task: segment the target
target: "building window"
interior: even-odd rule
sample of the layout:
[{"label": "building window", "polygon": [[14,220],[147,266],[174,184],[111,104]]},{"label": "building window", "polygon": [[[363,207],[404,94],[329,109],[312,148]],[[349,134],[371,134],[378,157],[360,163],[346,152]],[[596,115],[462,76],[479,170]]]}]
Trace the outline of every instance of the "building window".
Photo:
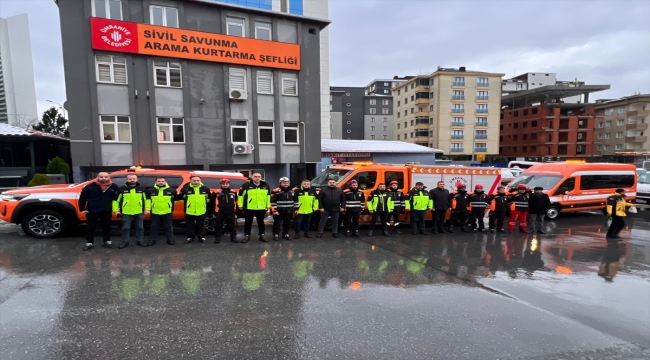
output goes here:
[{"label": "building window", "polygon": [[389,113],[389,109],[387,108],[383,108],[382,110],[382,114],[387,114]]},{"label": "building window", "polygon": [[603,122],[599,122],[598,127],[599,128],[603,128],[604,127],[604,123]]},{"label": "building window", "polygon": [[270,71],[257,71],[257,94],[273,94],[273,73]]},{"label": "building window", "polygon": [[617,132],[616,134],[616,138],[623,138],[623,132]]},{"label": "building window", "polygon": [[111,19],[116,20],[122,20],[121,0],[93,0],[93,6],[92,10],[95,17]]},{"label": "building window", "polygon": [[452,99],[457,100],[461,100],[465,98],[463,90],[453,90],[452,97]]},{"label": "building window", "polygon": [[405,110],[404,113],[405,115],[403,116],[407,116],[408,114],[408,110]]},{"label": "building window", "polygon": [[460,103],[454,103],[452,108],[452,112],[464,112],[464,104]]},{"label": "building window", "polygon": [[478,77],[477,80],[477,86],[489,86],[489,78],[485,77]]},{"label": "building window", "polygon": [[244,143],[248,142],[248,130],[247,121],[243,121],[235,121],[233,125],[231,125],[231,137],[232,143]]},{"label": "building window", "polygon": [[375,117],[371,117],[370,120],[370,122],[375,123],[376,122],[376,118]]},{"label": "building window", "polygon": [[611,139],[611,133],[605,133],[604,138],[607,139]]},{"label": "building window", "polygon": [[370,139],[373,140],[375,140],[375,135],[370,135]]},{"label": "building window", "polygon": [[414,112],[414,108],[409,109],[411,110],[411,114],[415,113]]},{"label": "building window", "polygon": [[406,97],[404,101],[406,105],[408,102],[408,98],[407,99]]},{"label": "building window", "polygon": [[399,123],[397,123],[397,129],[400,129],[401,124]]},{"label": "building window", "polygon": [[369,101],[370,105],[376,105],[376,100],[374,99],[370,99]]},{"label": "building window", "polygon": [[246,70],[238,68],[229,68],[229,88],[230,92],[237,90],[242,92],[246,91]]},{"label": "building window", "polygon": [[414,81],[412,84],[411,82],[411,89],[413,89],[415,85]]},{"label": "building window", "polygon": [[602,145],[597,145],[597,149],[598,151],[602,151]]},{"label": "building window", "polygon": [[463,148],[463,143],[451,143],[451,149],[460,150],[464,149]]},{"label": "building window", "polygon": [[370,108],[370,114],[376,114],[376,108]]},{"label": "building window", "polygon": [[157,118],[158,134],[158,143],[185,143],[184,132],[184,118]]},{"label": "building window", "polygon": [[295,74],[283,74],[282,77],[282,95],[289,96],[298,96],[297,90],[298,86],[298,82],[297,77]]},{"label": "building window", "polygon": [[101,129],[101,136],[102,142],[116,142],[131,143],[131,135],[130,118],[126,116],[101,115],[100,117]]},{"label": "building window", "polygon": [[255,38],[257,39],[268,40],[272,40],[272,30],[271,25],[270,23],[262,22],[255,22]]},{"label": "building window", "polygon": [[180,63],[176,62],[168,62],[154,61],[155,85],[165,87],[173,87],[178,88],[182,87],[181,74],[181,68]]},{"label": "building window", "polygon": [[485,143],[475,143],[475,150],[478,151],[486,151],[487,149],[487,144]]},{"label": "building window", "polygon": [[605,115],[612,115],[614,113],[614,109],[606,109],[605,111]]},{"label": "building window", "polygon": [[398,101],[398,107],[402,106],[401,105],[401,101]]},{"label": "building window", "polygon": [[605,127],[611,127],[612,123],[612,121],[606,121],[605,123]]},{"label": "building window", "polygon": [[603,134],[598,134],[597,137],[598,139],[602,139],[603,138]]},{"label": "building window", "polygon": [[414,124],[414,120],[411,120],[410,125],[413,126]]},{"label": "building window", "polygon": [[619,107],[618,109],[618,113],[621,114],[621,113],[625,113],[625,107]]},{"label": "building window", "polygon": [[616,144],[615,146],[615,150],[621,150],[623,149],[623,145],[621,144]]},{"label": "building window", "polygon": [[400,140],[400,135],[397,135],[397,140]]},{"label": "building window", "polygon": [[606,151],[608,151],[610,149],[610,145],[604,145],[603,149]]},{"label": "building window", "polygon": [[153,25],[172,27],[179,28],[178,15],[178,9],[171,7],[154,6],[150,6],[150,23]]},{"label": "building window", "polygon": [[414,95],[411,95],[411,101],[414,101],[415,98]]},{"label": "building window", "polygon": [[371,126],[371,131],[376,131],[376,126]]},{"label": "building window", "polygon": [[270,121],[260,121],[258,124],[258,138],[260,144],[274,144],[274,122]]},{"label": "building window", "polygon": [[[477,100],[488,100],[489,98],[489,96],[488,91],[477,91]],[[527,110],[526,111],[527,113]]]},{"label": "building window", "polygon": [[620,119],[617,121],[617,126],[621,126],[624,125],[624,120]]},{"label": "building window", "polygon": [[244,37],[245,35],[244,25],[245,23],[244,19],[231,17],[226,17],[227,23],[227,35],[237,36]]},{"label": "building window", "polygon": [[388,135],[382,135],[382,139],[385,140],[389,139],[388,138]]},{"label": "building window", "polygon": [[387,117],[383,117],[382,120],[385,124],[386,123],[388,122],[388,118]]},{"label": "building window", "polygon": [[410,135],[411,138],[415,137],[414,136],[414,132],[411,132]]},{"label": "building window", "polygon": [[480,113],[487,113],[488,111],[488,104],[477,104],[476,110]]},{"label": "building window", "polygon": [[401,117],[401,113],[399,111],[397,114],[397,118],[400,118]]},{"label": "building window", "polygon": [[385,106],[389,105],[389,100],[387,99],[383,99],[382,101],[382,105],[386,105]]},{"label": "building window", "polygon": [[298,129],[299,126],[297,122],[285,122],[283,124],[284,140],[284,144],[299,144]]},{"label": "building window", "polygon": [[429,111],[432,112],[433,110],[433,105],[430,105],[429,107]]},{"label": "building window", "polygon": [[126,62],[126,58],[121,56],[105,55],[96,55],[96,64],[97,82],[104,83],[127,84]]},{"label": "building window", "polygon": [[383,131],[387,131],[388,129],[388,127],[386,126],[382,126]]}]

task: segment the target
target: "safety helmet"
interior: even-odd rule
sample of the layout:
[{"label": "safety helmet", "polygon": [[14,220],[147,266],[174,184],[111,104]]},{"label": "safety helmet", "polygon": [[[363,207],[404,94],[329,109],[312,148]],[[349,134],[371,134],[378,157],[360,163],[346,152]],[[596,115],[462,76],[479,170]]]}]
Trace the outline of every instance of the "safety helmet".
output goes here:
[{"label": "safety helmet", "polygon": [[351,186],[352,185],[358,185],[358,182],[356,180],[352,180],[347,183]]},{"label": "safety helmet", "polygon": [[225,178],[221,179],[219,183],[223,185],[224,184],[230,184],[230,183],[229,179],[228,179]]},{"label": "safety helmet", "polygon": [[390,183],[390,185],[397,184],[398,184],[398,181],[394,180],[393,179]]},{"label": "safety helmet", "polygon": [[481,184],[477,184],[475,187],[475,189],[483,189],[483,185]]},{"label": "safety helmet", "polygon": [[524,184],[519,184],[517,187],[518,190],[526,190],[527,188],[528,187]]},{"label": "safety helmet", "polygon": [[501,185],[497,187],[497,190],[504,190],[505,188],[506,187]]},{"label": "safety helmet", "polygon": [[289,178],[287,177],[281,177],[279,180],[279,182],[289,182]]}]

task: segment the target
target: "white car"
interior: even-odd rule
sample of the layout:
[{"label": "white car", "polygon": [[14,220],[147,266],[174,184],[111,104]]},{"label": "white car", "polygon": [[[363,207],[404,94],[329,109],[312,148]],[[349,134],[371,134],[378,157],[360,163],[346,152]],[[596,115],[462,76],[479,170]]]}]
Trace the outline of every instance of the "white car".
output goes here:
[{"label": "white car", "polygon": [[637,181],[637,186],[636,203],[641,205],[650,206],[650,172],[646,171],[638,176]]}]

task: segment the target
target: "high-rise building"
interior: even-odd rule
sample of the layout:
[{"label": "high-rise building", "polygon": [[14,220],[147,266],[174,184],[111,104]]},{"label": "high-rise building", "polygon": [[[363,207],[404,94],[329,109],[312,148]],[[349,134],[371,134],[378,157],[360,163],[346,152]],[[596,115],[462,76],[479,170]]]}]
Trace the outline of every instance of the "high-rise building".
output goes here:
[{"label": "high-rise building", "polygon": [[[322,20],[328,20],[329,16],[328,0],[200,0],[207,1],[220,2],[245,7],[249,7],[266,10],[310,17]],[[329,29],[326,28],[320,31],[320,39],[321,61],[320,65],[321,87],[321,134],[322,138],[331,138],[330,128],[329,92],[330,82],[329,76],[330,74],[329,57]]]},{"label": "high-rise building", "polygon": [[391,79],[375,79],[365,87],[365,93],[368,95],[385,95],[392,96],[391,89],[405,82],[414,76],[410,76],[402,77],[395,76]]},{"label": "high-rise building", "polygon": [[0,19],[0,122],[22,127],[38,119],[37,104],[29,26],[27,13]]},{"label": "high-rise building", "polygon": [[392,89],[394,104],[395,139],[439,149],[452,160],[469,160],[478,154],[489,155],[498,153],[499,119],[502,74],[473,71],[461,67],[457,69],[451,68],[438,68],[433,74],[414,77]]},{"label": "high-rise building", "polygon": [[365,89],[361,87],[330,87],[331,100],[331,127],[333,139],[360,140],[394,140],[393,121],[393,98],[389,95],[367,94]]}]

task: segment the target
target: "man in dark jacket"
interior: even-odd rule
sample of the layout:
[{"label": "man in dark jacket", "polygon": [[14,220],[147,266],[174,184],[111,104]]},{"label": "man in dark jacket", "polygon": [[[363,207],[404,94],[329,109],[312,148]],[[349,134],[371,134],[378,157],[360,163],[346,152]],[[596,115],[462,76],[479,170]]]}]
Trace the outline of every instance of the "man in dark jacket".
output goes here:
[{"label": "man in dark jacket", "polygon": [[150,204],[147,200],[148,194],[144,186],[139,183],[136,174],[129,174],[125,185],[119,188],[117,192],[117,197],[113,204],[113,210],[117,215],[122,217],[122,222],[121,235],[122,241],[118,248],[121,249],[126,248],[129,244],[131,228],[131,222],[135,223],[137,241],[137,245],[143,247],[147,246],[144,242],[144,227],[143,223],[145,214],[149,213],[149,208]]},{"label": "man in dark jacket", "polygon": [[457,185],[457,190],[452,195],[452,212],[450,221],[449,226],[449,231],[453,233],[453,226],[458,223],[462,232],[470,232],[466,229],[466,225],[468,220],[468,215],[469,197],[464,183],[460,182]]},{"label": "man in dark jacket", "polygon": [[470,215],[470,221],[472,232],[476,232],[477,230],[481,232],[485,232],[484,221],[485,211],[487,207],[487,196],[483,190],[483,185],[476,183],[475,190],[469,197],[470,207],[471,208]]},{"label": "man in dark jacket", "polygon": [[112,203],[119,186],[113,184],[108,173],[104,172],[100,172],[95,180],[87,185],[82,189],[78,203],[80,212],[86,215],[86,244],[83,249],[84,252],[94,248],[94,235],[98,221],[101,225],[103,241],[103,247],[108,248],[115,248],[110,239],[112,210]]},{"label": "man in dark jacket", "polygon": [[[215,238],[214,243],[220,243],[222,234],[225,230],[229,232],[231,242],[238,244],[236,228],[236,221],[237,199],[238,201],[237,193],[230,189],[230,180],[225,178],[220,180],[220,189],[215,192],[213,196],[215,203],[216,222],[215,229]],[[226,223],[225,227],[223,226],[224,222]]]},{"label": "man in dark jacket", "polygon": [[496,231],[501,233],[505,233],[506,231],[503,227],[506,212],[510,206],[508,202],[508,196],[505,191],[505,186],[498,186],[497,193],[489,195],[486,201],[490,203],[489,227],[489,231],[494,234],[495,230],[496,225]]},{"label": "man in dark jacket", "polygon": [[365,208],[366,204],[364,192],[360,191],[358,188],[358,182],[352,179],[349,183],[349,189],[344,191],[346,211],[345,216],[346,237],[354,236],[355,237],[359,237],[358,228],[359,230],[359,219],[361,211]]},{"label": "man in dark jacket", "polygon": [[406,202],[408,198],[399,188],[399,182],[395,180],[390,181],[389,195],[392,199],[393,205],[393,210],[388,217],[387,222],[391,222],[390,221],[392,217],[393,221],[394,233],[398,235],[402,233],[399,230],[400,221],[400,217],[405,211]]},{"label": "man in dark jacket", "polygon": [[541,234],[545,234],[543,227],[544,218],[551,204],[549,196],[543,192],[543,187],[535,187],[533,194],[531,194],[528,200],[528,232],[532,233],[536,231]]},{"label": "man in dark jacket", "polygon": [[436,188],[435,188],[428,192],[430,197],[433,201],[433,226],[432,231],[434,234],[438,232],[443,233],[450,233],[444,229],[444,225],[446,216],[446,212],[451,208],[450,199],[450,195],[449,190],[445,189],[445,185],[444,181],[439,181]]},{"label": "man in dark jacket", "polygon": [[318,229],[317,237],[321,238],[326,224],[329,217],[331,217],[332,225],[332,237],[339,238],[338,231],[339,216],[341,211],[344,211],[345,207],[345,197],[341,188],[336,187],[336,181],[333,179],[329,179],[327,187],[320,190],[318,200],[319,211],[321,212],[321,217]]},{"label": "man in dark jacket", "polygon": [[279,187],[274,189],[271,193],[271,204],[273,217],[274,221],[273,226],[273,241],[279,241],[280,231],[282,231],[282,238],[286,240],[290,240],[289,232],[294,213],[294,191],[289,186],[289,180],[286,176],[279,179]]}]

